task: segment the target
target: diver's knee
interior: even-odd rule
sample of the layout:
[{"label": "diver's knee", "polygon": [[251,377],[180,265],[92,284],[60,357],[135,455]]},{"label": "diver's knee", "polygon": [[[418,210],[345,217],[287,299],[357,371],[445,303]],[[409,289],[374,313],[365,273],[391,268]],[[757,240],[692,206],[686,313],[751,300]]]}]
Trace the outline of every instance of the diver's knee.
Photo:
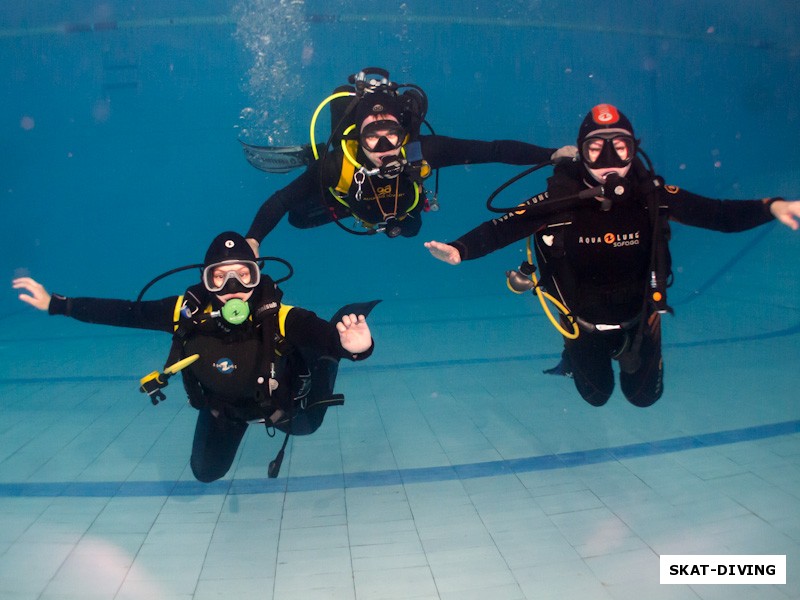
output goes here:
[{"label": "diver's knee", "polygon": [[646,378],[636,377],[631,377],[622,372],[621,377],[621,388],[628,402],[637,407],[644,408],[651,406],[662,397],[664,389],[664,379],[663,362],[659,361],[657,367],[649,373]]},{"label": "diver's knee", "polygon": [[574,379],[576,389],[584,400],[591,405],[596,407],[600,407],[606,404],[612,395],[614,387],[613,380],[610,382],[602,382],[599,386],[597,381],[588,380],[577,377]]},{"label": "diver's knee", "polygon": [[595,407],[601,407],[605,405],[608,401],[610,397],[610,394],[596,392],[589,394],[582,394],[582,397],[586,402]]},{"label": "diver's knee", "polygon": [[195,461],[190,461],[191,470],[196,480],[203,483],[210,483],[223,477],[227,471],[222,472],[218,469],[214,469],[210,468],[206,465],[200,465],[195,463]]},{"label": "diver's knee", "polygon": [[659,400],[662,395],[663,390],[659,390],[652,394],[638,394],[631,396],[626,396],[627,400],[636,407],[645,408],[649,407]]}]

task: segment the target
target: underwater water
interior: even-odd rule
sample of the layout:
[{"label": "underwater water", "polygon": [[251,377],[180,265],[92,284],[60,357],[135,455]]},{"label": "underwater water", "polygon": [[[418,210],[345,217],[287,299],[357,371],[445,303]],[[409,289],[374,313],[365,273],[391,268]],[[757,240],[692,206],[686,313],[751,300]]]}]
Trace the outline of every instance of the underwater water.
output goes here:
[{"label": "underwater water", "polygon": [[[525,256],[522,242],[454,269],[430,258],[424,240],[452,240],[489,217],[486,196],[522,168],[493,164],[442,169],[438,212],[425,213],[422,234],[412,239],[351,236],[333,226],[298,231],[284,221],[265,239],[261,251],[290,260],[296,275],[283,285],[286,301],[328,316],[346,302],[383,299],[369,319],[377,347],[368,362],[341,365],[337,388],[348,398],[313,436],[293,438],[279,479],[267,480],[266,467],[281,443],[251,426],[229,475],[210,486],[195,482],[188,465],[195,414],[175,384],[157,408],[137,391],[139,377],[163,365],[170,343],[164,334],[87,325],[35,311],[18,301],[9,280],[28,274],[62,295],[133,298],[152,277],[173,267],[200,262],[209,240],[223,229],[245,231],[262,201],[298,174],[265,174],[248,165],[238,142],[287,145],[307,142],[310,117],[321,100],[363,66],[384,66],[397,81],[418,83],[430,97],[428,120],[439,134],[470,139],[519,139],[550,147],[573,143],[583,115],[598,102],[614,103],[629,117],[656,169],[669,183],[715,198],[800,197],[797,141],[800,137],[800,16],[793,2],[675,1],[644,6],[638,2],[457,1],[450,3],[274,0],[83,2],[0,3],[0,73],[5,82],[0,125],[4,266],[0,351],[0,597],[11,599],[201,599],[218,598],[465,599],[800,598],[800,410],[796,361],[800,350],[800,234],[775,223],[732,236],[674,225],[671,245],[676,279],[669,296],[677,314],[664,320],[665,394],[652,408],[636,409],[617,391],[603,409],[583,403],[570,380],[541,374],[559,359],[561,341],[532,297],[509,294],[503,275]],[[786,555],[786,585],[659,585],[659,555]],[[547,169],[513,186],[502,198],[516,202],[544,189]],[[182,292],[190,280],[179,275],[156,284],[148,299]]]}]

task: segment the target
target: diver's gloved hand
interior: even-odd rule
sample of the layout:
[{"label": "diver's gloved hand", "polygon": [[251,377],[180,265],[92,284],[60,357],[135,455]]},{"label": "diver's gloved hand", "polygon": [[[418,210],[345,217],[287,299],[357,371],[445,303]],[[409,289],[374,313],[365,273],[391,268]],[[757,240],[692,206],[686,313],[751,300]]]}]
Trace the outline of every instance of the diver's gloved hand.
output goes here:
[{"label": "diver's gloved hand", "polygon": [[13,280],[11,285],[15,289],[21,289],[26,291],[30,294],[19,294],[19,299],[24,302],[42,311],[47,311],[49,308],[51,297],[42,284],[29,277],[21,277]]},{"label": "diver's gloved hand", "polygon": [[800,200],[790,201],[780,199],[775,199],[771,201],[769,206],[771,214],[782,223],[793,230],[798,230],[800,226],[797,221],[800,220]]},{"label": "diver's gloved hand", "polygon": [[336,325],[342,347],[352,354],[358,354],[367,351],[372,345],[372,337],[364,315],[359,315],[352,314],[348,315],[344,315],[341,320]]},{"label": "diver's gloved hand", "polygon": [[432,256],[442,261],[452,265],[458,265],[461,261],[461,255],[455,247],[450,245],[435,241],[424,242],[424,245],[430,252]]},{"label": "diver's gloved hand", "polygon": [[578,154],[578,148],[572,145],[568,145],[560,148],[554,152],[551,156],[551,160],[555,162],[560,159],[564,159],[575,160]]}]

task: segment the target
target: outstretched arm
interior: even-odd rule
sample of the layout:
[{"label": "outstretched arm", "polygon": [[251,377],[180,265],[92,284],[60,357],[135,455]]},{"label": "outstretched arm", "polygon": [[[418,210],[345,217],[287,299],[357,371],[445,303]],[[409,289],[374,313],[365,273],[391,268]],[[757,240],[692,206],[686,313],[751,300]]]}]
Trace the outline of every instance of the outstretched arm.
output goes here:
[{"label": "outstretched arm", "polygon": [[770,211],[774,217],[792,230],[798,230],[800,226],[798,223],[800,219],[800,201],[796,200],[790,201],[780,199],[773,201],[770,205]]},{"label": "outstretched arm", "polygon": [[250,246],[258,245],[268,233],[272,231],[290,210],[310,204],[319,197],[322,192],[318,176],[319,165],[315,162],[310,165],[307,170],[288,185],[272,194],[260,207],[245,237],[252,241]]},{"label": "outstretched arm", "polygon": [[359,315],[351,314],[349,315],[344,315],[341,320],[336,324],[336,328],[339,333],[340,342],[342,347],[352,354],[359,354],[369,349],[372,345],[372,339],[369,327],[367,323],[364,315]]},{"label": "outstretched arm", "polygon": [[747,200],[729,200],[708,198],[674,186],[664,186],[665,198],[669,207],[671,219],[683,224],[728,233],[745,231],[770,222],[775,218],[794,231],[800,228],[800,201],[788,201],[781,198],[770,198]]},{"label": "outstretched arm", "polygon": [[29,277],[23,277],[12,280],[12,288],[25,291],[19,295],[20,300],[40,310],[45,311],[52,315],[64,315],[83,322],[89,323],[172,332],[174,327],[174,316],[179,296],[173,296],[159,300],[136,302],[124,300],[93,298],[69,298],[55,294],[49,294],[42,284]]},{"label": "outstretched arm", "polygon": [[[435,241],[423,243],[435,258],[452,265],[457,265],[463,261],[476,259],[487,255],[531,235],[546,223],[546,219],[538,218],[528,214],[524,211],[515,211],[483,223],[448,244]],[[542,196],[541,194],[528,200],[520,206],[530,204],[536,204]]]},{"label": "outstretched arm", "polygon": [[520,165],[530,165],[549,161],[556,150],[555,148],[546,148],[514,140],[504,140],[486,141],[454,138],[438,135],[433,136],[420,136],[423,155],[433,168],[470,164],[502,163]]}]

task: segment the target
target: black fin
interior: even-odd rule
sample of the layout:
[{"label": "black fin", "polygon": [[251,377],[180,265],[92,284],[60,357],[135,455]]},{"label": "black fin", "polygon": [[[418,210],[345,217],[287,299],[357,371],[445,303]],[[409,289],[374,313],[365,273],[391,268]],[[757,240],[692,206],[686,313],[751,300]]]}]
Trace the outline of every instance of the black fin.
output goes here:
[{"label": "black fin", "polygon": [[[256,146],[240,141],[246,158],[251,165],[262,171],[272,173],[287,173],[296,168],[307,166],[315,160],[312,149],[310,144],[291,146]],[[317,148],[323,148],[325,144],[319,144]]]},{"label": "black fin", "polygon": [[570,378],[574,377],[573,376],[571,362],[568,357],[567,353],[563,353],[560,361],[555,367],[548,369],[543,370],[543,373],[552,375],[563,376]]},{"label": "black fin", "polygon": [[375,300],[367,302],[348,304],[339,309],[329,321],[334,324],[340,321],[345,314],[352,314],[368,316],[372,310],[382,300]]}]

